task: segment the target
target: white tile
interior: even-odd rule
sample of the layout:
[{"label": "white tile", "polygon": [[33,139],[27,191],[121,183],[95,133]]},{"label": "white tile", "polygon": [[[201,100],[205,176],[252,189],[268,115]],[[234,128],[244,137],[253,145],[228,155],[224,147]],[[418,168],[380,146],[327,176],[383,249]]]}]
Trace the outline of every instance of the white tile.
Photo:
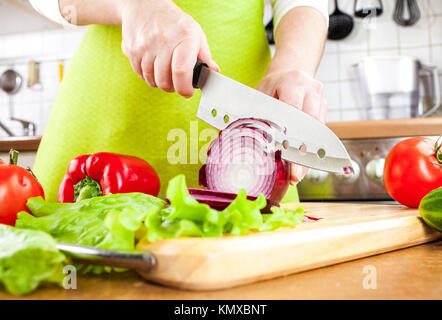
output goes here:
[{"label": "white tile", "polygon": [[43,34],[40,32],[34,32],[32,33],[28,33],[21,35],[19,35],[23,44],[22,55],[25,56],[41,56],[43,53]]},{"label": "white tile", "polygon": [[355,78],[355,74],[352,65],[358,62],[368,54],[364,51],[365,52],[348,52],[342,53],[339,55],[340,75],[340,80],[348,80],[353,79]]},{"label": "white tile", "polygon": [[338,44],[340,52],[349,51],[359,51],[368,50],[369,29],[364,27],[363,22],[357,19],[354,23],[354,27],[352,31],[348,37],[343,39],[344,40],[339,40]]},{"label": "white tile", "polygon": [[416,0],[420,11],[421,15],[422,18],[426,18],[431,16],[434,15],[433,4],[431,4],[437,2],[441,0],[437,0],[433,1],[431,0]]},{"label": "white tile", "polygon": [[357,109],[351,110],[351,109],[349,110],[344,110],[342,111],[341,120],[344,121],[356,121],[365,120],[365,116],[362,109]]},{"label": "white tile", "polygon": [[345,81],[340,83],[341,101],[341,108],[344,109],[355,109],[360,107],[360,105],[358,101],[359,98],[357,94],[358,92],[358,88],[356,82],[357,81]]},{"label": "white tile", "polygon": [[431,63],[437,66],[440,74],[442,75],[442,45],[437,45],[439,46],[433,46],[431,49]]},{"label": "white tile", "polygon": [[434,17],[431,22],[430,31],[431,36],[431,40],[432,44],[442,44],[442,16],[437,16],[439,17]]},{"label": "white tile", "polygon": [[82,39],[82,35],[73,31],[69,31],[65,30],[63,35],[62,38],[62,44],[61,46],[62,54],[66,56],[72,56],[75,52]]},{"label": "white tile", "polygon": [[52,31],[47,31],[43,32],[43,51],[45,55],[58,55],[62,53],[62,36],[60,32],[59,31],[51,30]]},{"label": "white tile", "polygon": [[322,59],[321,63],[316,74],[316,78],[321,81],[335,81],[339,79],[339,73],[338,75],[339,70],[338,65],[338,55],[336,54],[326,54]]},{"label": "white tile", "polygon": [[418,59],[422,62],[425,63],[429,63],[430,61],[430,48],[428,47],[422,47],[420,48],[405,48],[401,49],[401,55],[410,56],[411,56]]},{"label": "white tile", "polygon": [[370,56],[392,56],[400,55],[401,53],[399,48],[395,48],[397,49],[376,49],[370,50],[369,55]]},{"label": "white tile", "polygon": [[411,47],[428,46],[429,44],[429,37],[430,39],[429,30],[430,29],[429,25],[425,19],[421,18],[415,25],[406,27],[399,26],[399,45],[403,48]]},{"label": "white tile", "polygon": [[370,31],[369,36],[369,44],[370,50],[375,49],[396,48],[398,45],[398,32],[399,34],[398,26],[394,22],[390,21],[384,22],[377,22]]},{"label": "white tile", "polygon": [[339,83],[324,83],[324,98],[326,99],[328,107],[328,110],[340,110],[340,105],[341,107],[339,88]]},{"label": "white tile", "polygon": [[337,122],[341,121],[341,111],[337,111],[331,110],[333,111],[328,111],[327,114],[326,118],[326,122]]},{"label": "white tile", "polygon": [[431,8],[432,14],[435,15],[442,15],[442,1],[438,0],[431,0],[429,1],[429,5]]},{"label": "white tile", "polygon": [[324,51],[325,56],[327,54],[329,54],[336,53],[338,50],[338,43],[335,41],[327,40],[326,43]]}]

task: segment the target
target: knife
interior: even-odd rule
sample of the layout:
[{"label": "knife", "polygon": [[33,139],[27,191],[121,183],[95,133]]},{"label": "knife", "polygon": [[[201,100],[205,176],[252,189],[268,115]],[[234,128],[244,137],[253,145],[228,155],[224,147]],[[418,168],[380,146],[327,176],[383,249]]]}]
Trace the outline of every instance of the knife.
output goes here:
[{"label": "knife", "polygon": [[57,243],[56,248],[71,257],[75,262],[79,263],[122,268],[141,270],[146,272],[155,267],[157,263],[155,258],[151,253],[143,251],[137,252],[131,252],[108,250],[100,249],[93,247],[76,245],[64,243]]},{"label": "knife", "polygon": [[194,68],[193,81],[193,87],[201,90],[202,94],[197,114],[197,118],[218,129],[222,130],[235,120],[242,118],[253,118],[266,120],[278,125],[282,129],[273,136],[276,146],[281,152],[282,159],[314,169],[345,174],[351,173],[352,169],[351,161],[347,151],[338,137],[326,126],[322,122],[294,107],[209,69],[206,64],[198,61]]}]

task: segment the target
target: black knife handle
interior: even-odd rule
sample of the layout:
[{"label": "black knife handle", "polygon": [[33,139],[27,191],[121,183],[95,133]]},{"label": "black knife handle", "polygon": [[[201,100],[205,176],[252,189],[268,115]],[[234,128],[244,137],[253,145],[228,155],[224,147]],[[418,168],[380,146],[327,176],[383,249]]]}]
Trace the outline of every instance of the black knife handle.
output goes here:
[{"label": "black knife handle", "polygon": [[205,67],[209,67],[208,66],[206,63],[199,61],[198,60],[194,67],[193,71],[193,75],[192,84],[193,88],[197,89],[198,87],[198,83],[201,71],[203,66]]}]

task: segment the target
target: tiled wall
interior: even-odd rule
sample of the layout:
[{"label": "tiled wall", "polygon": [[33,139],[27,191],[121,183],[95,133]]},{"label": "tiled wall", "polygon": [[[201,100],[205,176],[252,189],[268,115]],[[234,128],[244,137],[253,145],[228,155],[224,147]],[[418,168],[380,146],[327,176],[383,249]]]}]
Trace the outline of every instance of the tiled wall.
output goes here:
[{"label": "tiled wall", "polygon": [[[15,117],[30,121],[35,122],[37,126],[37,134],[41,136],[46,125],[52,105],[58,89],[59,81],[59,61],[63,63],[65,70],[68,65],[69,60],[72,56],[81,40],[85,30],[84,28],[73,30],[58,29],[21,34],[13,34],[0,36],[0,75],[7,69],[11,68],[17,71],[23,76],[24,82],[22,87],[18,93],[12,96],[14,115]],[[10,128],[16,135],[21,135],[22,131],[22,126],[17,122],[8,121],[9,115],[9,110],[8,106],[10,98],[2,91],[0,91],[0,120]],[[40,62],[40,78],[41,86],[36,86],[32,88],[27,87],[29,65],[28,64],[30,60],[35,60]],[[7,135],[0,128],[0,136]]]},{"label": "tiled wall", "polygon": [[[393,21],[392,16],[395,0],[384,0],[384,13],[370,23],[360,18],[354,18],[354,29],[348,37],[340,41],[327,41],[325,53],[316,77],[325,83],[325,95],[329,105],[328,121],[346,121],[361,120],[366,118],[356,95],[354,75],[351,66],[365,56],[386,55],[404,55],[413,56],[419,59],[424,63],[437,65],[439,69],[439,78],[442,87],[442,0],[417,0],[422,16],[418,23],[410,27],[400,27]],[[351,14],[353,10],[353,0],[339,0],[341,10]],[[330,12],[334,10],[334,1],[330,1]],[[438,110],[438,115],[442,115],[442,107]]]},{"label": "tiled wall", "polygon": [[[355,27],[351,35],[343,41],[327,41],[325,56],[318,71],[317,77],[325,83],[325,94],[329,104],[328,121],[346,121],[364,119],[364,114],[354,94],[354,81],[350,66],[364,56],[371,55],[399,54],[416,56],[425,63],[432,63],[438,65],[442,77],[442,0],[418,0],[422,13],[422,19],[414,26],[406,28],[397,26],[392,20],[393,0],[384,0],[384,14],[375,21],[375,27],[368,25],[360,19],[355,19]],[[57,30],[0,36],[0,73],[11,67],[15,69],[23,75],[26,83],[28,78],[28,61],[34,59],[41,62],[40,78],[42,86],[38,89],[30,89],[25,85],[13,98],[15,117],[33,121],[37,124],[37,134],[42,134],[46,125],[49,115],[59,85],[58,61],[63,60],[66,69],[69,60],[72,56],[84,33],[85,28],[74,30]],[[0,120],[12,128],[16,134],[21,134],[21,124],[7,121],[9,115],[8,108],[8,97],[4,92],[0,92]],[[350,14],[353,10],[353,0],[339,0],[342,9]],[[334,5],[331,0],[330,11],[334,10]],[[0,135],[5,135],[1,128]]]}]

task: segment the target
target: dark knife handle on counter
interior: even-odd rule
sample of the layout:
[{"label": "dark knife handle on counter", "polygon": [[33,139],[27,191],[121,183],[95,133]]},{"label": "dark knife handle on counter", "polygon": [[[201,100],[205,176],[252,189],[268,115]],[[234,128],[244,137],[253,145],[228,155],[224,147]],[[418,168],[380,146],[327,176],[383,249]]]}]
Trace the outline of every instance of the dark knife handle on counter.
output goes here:
[{"label": "dark knife handle on counter", "polygon": [[198,85],[200,75],[203,65],[204,67],[208,67],[208,65],[206,63],[199,61],[198,60],[194,67],[193,72],[192,86],[196,89],[199,88]]}]

